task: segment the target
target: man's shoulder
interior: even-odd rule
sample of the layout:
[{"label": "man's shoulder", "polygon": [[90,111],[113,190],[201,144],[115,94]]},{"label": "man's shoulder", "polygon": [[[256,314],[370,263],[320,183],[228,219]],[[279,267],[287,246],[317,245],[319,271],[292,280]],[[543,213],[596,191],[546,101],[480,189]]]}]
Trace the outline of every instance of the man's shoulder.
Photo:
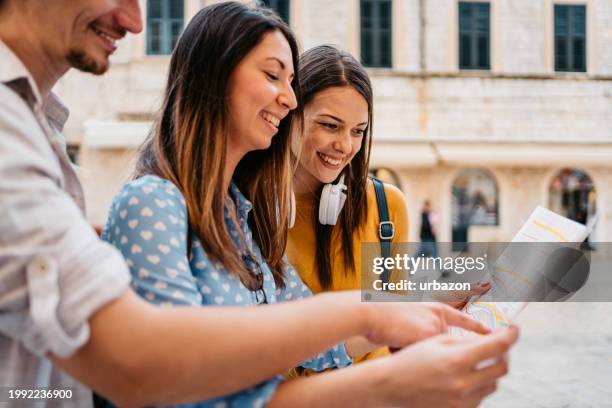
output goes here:
[{"label": "man's shoulder", "polygon": [[0,131],[8,132],[10,136],[18,137],[23,136],[29,139],[33,136],[34,132],[40,133],[42,140],[45,140],[43,131],[33,109],[23,97],[16,91],[5,83],[0,83]]},{"label": "man's shoulder", "polygon": [[11,156],[14,161],[18,158],[22,160],[35,159],[39,162],[42,160],[45,162],[55,156],[51,147],[37,118],[32,109],[24,99],[16,92],[5,84],[0,84],[0,142],[2,154]]},{"label": "man's shoulder", "polygon": [[4,112],[18,113],[20,117],[24,115],[28,115],[34,120],[36,119],[33,110],[23,96],[18,93],[18,92],[8,85],[4,83],[0,83],[0,115],[0,119],[4,121]]},{"label": "man's shoulder", "polygon": [[5,142],[11,141],[18,141],[29,145],[38,149],[43,149],[47,152],[51,151],[41,126],[34,112],[28,103],[15,91],[5,84],[0,84],[0,133]]}]

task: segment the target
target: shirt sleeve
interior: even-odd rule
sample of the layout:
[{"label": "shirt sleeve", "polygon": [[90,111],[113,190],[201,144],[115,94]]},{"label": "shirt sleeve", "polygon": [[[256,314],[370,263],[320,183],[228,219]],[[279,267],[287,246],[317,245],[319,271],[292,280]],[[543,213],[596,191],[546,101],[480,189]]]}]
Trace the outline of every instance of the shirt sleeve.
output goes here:
[{"label": "shirt sleeve", "polygon": [[[341,343],[328,350],[321,353],[306,361],[301,364],[302,367],[316,371],[322,371],[329,368],[340,368],[348,366],[352,364],[352,360],[346,351],[344,344]],[[284,289],[278,289],[276,294],[279,302],[293,300],[297,300],[312,296],[312,292],[304,283],[298,273],[293,266],[289,264],[285,256],[285,285]]]},{"label": "shirt sleeve", "polygon": [[107,303],[121,295],[128,288],[129,276],[124,260],[117,251],[99,239],[69,194],[61,187],[64,179],[58,160],[32,111],[23,100],[5,86],[0,86],[0,201],[3,205],[0,220],[0,325],[0,333],[21,342],[33,353],[42,356],[50,352],[60,357],[68,357],[89,340],[88,321],[91,315]]},{"label": "shirt sleeve", "polygon": [[198,404],[182,406],[179,408],[211,408],[215,407],[236,408],[262,408],[266,406],[272,398],[276,390],[283,380],[282,376],[276,376],[275,378],[261,383],[248,389],[237,392],[233,394]]},{"label": "shirt sleeve", "polygon": [[184,200],[179,190],[173,184],[150,175],[129,184],[114,199],[102,237],[119,249],[126,259],[132,276],[132,286],[139,295],[155,304],[192,305],[202,305],[202,297],[190,268],[187,253],[187,212]]}]

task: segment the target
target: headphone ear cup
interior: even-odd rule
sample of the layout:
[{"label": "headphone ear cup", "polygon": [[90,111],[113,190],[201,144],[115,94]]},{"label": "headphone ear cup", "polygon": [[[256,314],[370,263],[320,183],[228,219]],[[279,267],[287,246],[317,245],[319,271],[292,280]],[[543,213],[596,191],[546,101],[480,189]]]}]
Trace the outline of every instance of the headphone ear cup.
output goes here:
[{"label": "headphone ear cup", "polygon": [[344,183],[345,176],[343,174],[337,184],[326,184],[322,190],[319,205],[319,222],[323,225],[335,225],[345,202],[347,197],[344,191],[348,188]]},{"label": "headphone ear cup", "polygon": [[338,206],[336,219],[338,218],[341,211],[345,203],[347,196],[343,191],[339,191],[339,204]]},{"label": "headphone ear cup", "polygon": [[329,198],[332,185],[328,184],[323,187],[320,198],[319,207],[319,222],[323,225],[328,225],[328,214]]},{"label": "headphone ear cup", "polygon": [[329,225],[334,225],[336,224],[346,199],[346,195],[338,185],[333,186],[333,190],[330,194],[327,213],[327,220]]},{"label": "headphone ear cup", "polygon": [[296,206],[296,201],[295,194],[292,190],[290,196],[290,205],[288,218],[289,218],[288,224],[288,228],[291,229],[295,225],[296,217],[296,211],[297,213]]},{"label": "headphone ear cup", "polygon": [[342,186],[328,184],[323,188],[319,205],[319,222],[324,225],[335,225],[342,208],[346,199],[346,195],[342,190]]}]

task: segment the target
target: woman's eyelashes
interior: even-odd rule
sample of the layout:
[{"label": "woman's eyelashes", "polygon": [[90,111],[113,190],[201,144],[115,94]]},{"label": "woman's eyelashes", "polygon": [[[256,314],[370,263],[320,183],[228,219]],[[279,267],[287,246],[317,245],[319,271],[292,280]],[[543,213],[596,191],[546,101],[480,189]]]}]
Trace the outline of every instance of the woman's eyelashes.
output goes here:
[{"label": "woman's eyelashes", "polygon": [[318,124],[325,128],[332,130],[336,130],[338,127],[339,126],[333,123],[323,122],[318,122]]},{"label": "woman's eyelashes", "polygon": [[[339,125],[333,123],[325,122],[317,122],[319,125],[327,129],[334,131],[339,129]],[[353,129],[352,134],[356,137],[362,137],[367,129],[355,128],[357,129]]]},{"label": "woman's eyelashes", "polygon": [[276,81],[280,78],[278,76],[269,72],[264,71],[265,73],[265,74],[270,81]]},{"label": "woman's eyelashes", "polygon": [[[270,82],[276,82],[281,80],[281,76],[265,71],[264,72],[264,73],[267,78]],[[292,74],[291,76],[287,78],[287,81],[288,85],[292,87],[293,85],[293,81],[294,77]]]}]

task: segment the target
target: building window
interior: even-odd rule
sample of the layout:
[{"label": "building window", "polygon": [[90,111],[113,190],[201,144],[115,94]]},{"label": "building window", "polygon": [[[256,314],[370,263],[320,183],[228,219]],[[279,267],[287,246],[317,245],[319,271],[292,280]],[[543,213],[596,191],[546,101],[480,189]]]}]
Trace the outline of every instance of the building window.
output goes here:
[{"label": "building window", "polygon": [[390,68],[392,65],[392,0],[361,0],[360,5],[361,47],[361,60],[364,65],[370,67],[377,67]]},{"label": "building window", "polygon": [[554,12],[555,50],[555,70],[569,72],[586,72],[586,6],[582,5],[554,5]]},{"label": "building window", "polygon": [[469,69],[486,70],[490,69],[490,3],[468,2],[459,2],[459,69]]},{"label": "building window", "polygon": [[290,4],[289,0],[262,0],[262,4],[269,8],[273,10],[288,24],[290,23]]},{"label": "building window", "polygon": [[369,175],[378,179],[386,183],[391,184],[395,186],[402,191],[400,179],[397,173],[393,170],[389,168],[385,167],[374,167],[369,169]]},{"label": "building window", "polygon": [[147,5],[147,54],[152,55],[170,55],[183,29],[184,23],[184,0],[148,0]]},{"label": "building window", "polygon": [[589,174],[580,169],[568,168],[563,168],[554,175],[549,187],[549,209],[566,217],[581,223],[586,224],[596,213],[596,193],[593,181]]}]

